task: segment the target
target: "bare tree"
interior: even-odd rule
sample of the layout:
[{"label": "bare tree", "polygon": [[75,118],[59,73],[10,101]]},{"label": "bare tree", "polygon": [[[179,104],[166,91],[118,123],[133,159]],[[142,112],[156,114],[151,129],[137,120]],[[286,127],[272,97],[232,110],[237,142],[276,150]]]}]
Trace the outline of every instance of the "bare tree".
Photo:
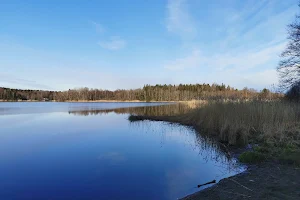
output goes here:
[{"label": "bare tree", "polygon": [[[300,15],[296,15],[295,20],[294,22],[288,25],[288,40],[289,40],[288,44],[286,48],[282,53],[281,56],[282,60],[279,62],[279,66],[277,68],[278,73],[279,71],[280,81],[280,85],[281,89],[286,90],[296,85],[300,82]],[[300,2],[298,6],[300,7]]]}]

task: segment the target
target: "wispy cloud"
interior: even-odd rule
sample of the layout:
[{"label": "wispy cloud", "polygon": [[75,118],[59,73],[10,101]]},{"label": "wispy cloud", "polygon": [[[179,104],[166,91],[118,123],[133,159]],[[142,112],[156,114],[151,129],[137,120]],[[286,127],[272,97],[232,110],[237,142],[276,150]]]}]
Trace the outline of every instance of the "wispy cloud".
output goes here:
[{"label": "wispy cloud", "polygon": [[[193,18],[189,9],[189,3],[193,1],[185,0],[169,0],[167,6],[168,15],[167,22],[167,27],[169,31],[180,35],[183,39],[192,35],[194,39],[192,44],[181,49],[184,54],[171,60],[165,61],[162,66],[174,75],[181,74],[190,75],[190,79],[196,79],[193,73],[206,74],[206,76],[198,76],[197,80],[215,82],[224,81],[235,86],[248,85],[253,86],[258,88],[277,83],[278,79],[275,69],[279,59],[279,55],[285,47],[286,43],[286,26],[293,18],[297,8],[295,2],[289,2],[264,0],[256,2],[245,0],[245,4],[238,6],[231,2],[231,7],[223,9],[222,4],[214,10],[211,10],[210,14],[219,18],[209,19],[213,26],[202,26],[199,20],[203,20],[202,15],[197,15],[194,13],[197,18]],[[197,38],[200,34],[197,30],[195,24],[200,24],[199,29],[206,30],[201,34],[201,38]],[[205,34],[210,31],[213,34]]]},{"label": "wispy cloud", "polygon": [[[278,77],[275,68],[280,52],[284,49],[286,43],[281,43],[264,47],[266,48],[252,50],[248,52],[233,53],[221,54],[205,55],[199,50],[194,50],[187,56],[168,62],[163,66],[173,74],[188,75],[190,81],[213,83],[214,82],[221,83],[225,83],[241,89],[246,86],[258,89],[264,87],[269,87],[273,84],[278,84]],[[194,76],[196,71],[199,76]],[[192,72],[192,74],[188,72]]]},{"label": "wispy cloud", "polygon": [[[296,5],[291,2],[288,3],[280,1],[274,0],[273,1],[267,0],[262,0],[254,3],[251,1],[245,1],[245,5],[242,9],[238,10],[234,10],[230,12],[224,14],[222,22],[219,26],[218,31],[223,34],[216,40],[219,44],[219,48],[223,49],[230,48],[235,48],[239,51],[255,47],[262,46],[266,45],[266,43],[274,42],[276,43],[284,41],[286,38],[286,26],[292,19],[292,18],[296,12]],[[280,11],[276,10],[276,6],[285,7],[285,9],[281,9]]]},{"label": "wispy cloud", "polygon": [[51,90],[52,88],[46,85],[38,83],[37,81],[29,80],[21,78],[16,77],[8,74],[0,73],[0,87],[14,87],[20,89],[30,89],[28,88],[35,89],[40,89]]},{"label": "wispy cloud", "polygon": [[119,50],[125,47],[127,43],[126,41],[121,38],[117,36],[114,36],[109,39],[110,40],[104,41],[100,41],[98,44],[103,48],[110,50]]},{"label": "wispy cloud", "polygon": [[197,31],[196,26],[192,17],[189,11],[189,7],[187,3],[187,0],[168,0],[167,7],[166,27],[168,31],[178,35],[179,36],[183,39],[192,39],[197,35]]},{"label": "wispy cloud", "polygon": [[192,68],[199,67],[204,63],[204,60],[206,60],[204,56],[202,56],[200,50],[194,50],[194,51],[189,54],[191,55],[186,55],[188,56],[180,58],[173,60],[175,61],[169,61],[166,65],[165,63],[164,68],[171,70],[183,70],[188,68]]},{"label": "wispy cloud", "polygon": [[[119,36],[110,36],[109,39],[103,39],[99,42],[98,43],[102,48],[110,50],[119,50],[125,47],[127,43],[126,41]],[[105,35],[109,35],[109,33],[110,31],[106,29],[100,24],[96,22],[92,21],[90,21],[95,27],[97,33],[101,33],[102,34],[101,37],[104,38],[105,38]]]},{"label": "wispy cloud", "polygon": [[163,67],[170,70],[183,70],[189,68],[207,68],[219,70],[232,69],[240,70],[240,71],[259,67],[263,64],[275,58],[277,58],[280,53],[284,48],[286,44],[285,42],[269,46],[267,46],[261,49],[254,49],[250,51],[243,52],[237,53],[236,52],[232,53],[207,55],[203,55],[199,49],[193,51],[188,55],[184,57],[177,59],[173,61],[170,61]]},{"label": "wispy cloud", "polygon": [[268,70],[264,70],[257,72],[255,72],[247,74],[241,74],[240,77],[240,82],[245,84],[246,85],[250,85],[257,88],[262,86],[271,88],[270,87],[273,85],[277,85],[278,83],[278,75],[276,70],[274,69],[266,69]]},{"label": "wispy cloud", "polygon": [[104,33],[105,31],[105,30],[104,26],[96,22],[92,21],[89,22],[93,24],[95,28],[97,33]]}]

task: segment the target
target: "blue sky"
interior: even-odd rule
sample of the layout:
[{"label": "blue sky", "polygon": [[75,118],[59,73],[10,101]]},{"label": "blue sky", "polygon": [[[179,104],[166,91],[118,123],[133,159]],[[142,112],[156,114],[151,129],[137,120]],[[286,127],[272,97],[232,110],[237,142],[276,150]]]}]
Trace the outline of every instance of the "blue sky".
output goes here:
[{"label": "blue sky", "polygon": [[279,55],[286,45],[287,40],[286,25],[294,20],[295,15],[299,10],[297,6],[298,0],[155,0],[91,0],[87,1],[67,0],[35,1],[31,0],[0,0],[0,86],[16,88],[22,88],[56,90],[83,87],[110,89],[124,88],[125,89],[141,87],[145,84],[214,83],[224,83],[240,89],[244,87],[254,88],[259,90],[265,87],[269,88],[278,81],[277,74],[275,69],[279,60]]}]

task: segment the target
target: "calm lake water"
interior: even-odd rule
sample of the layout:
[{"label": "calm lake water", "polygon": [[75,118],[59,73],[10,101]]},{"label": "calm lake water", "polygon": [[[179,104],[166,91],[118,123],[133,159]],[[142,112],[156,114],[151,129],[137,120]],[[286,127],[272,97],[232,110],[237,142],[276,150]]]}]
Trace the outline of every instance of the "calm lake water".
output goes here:
[{"label": "calm lake water", "polygon": [[188,127],[160,122],[145,121],[132,123],[128,121],[129,114],[173,114],[183,109],[175,105],[158,106],[159,104],[134,103],[27,103],[0,103],[0,199],[7,200],[46,200],[50,199],[61,200],[94,200],[107,199],[111,200],[120,199],[142,199],[161,200],[177,199],[199,190],[195,187],[200,184],[230,176],[239,172],[243,169],[236,164],[235,160],[230,159],[211,141],[204,138]]}]

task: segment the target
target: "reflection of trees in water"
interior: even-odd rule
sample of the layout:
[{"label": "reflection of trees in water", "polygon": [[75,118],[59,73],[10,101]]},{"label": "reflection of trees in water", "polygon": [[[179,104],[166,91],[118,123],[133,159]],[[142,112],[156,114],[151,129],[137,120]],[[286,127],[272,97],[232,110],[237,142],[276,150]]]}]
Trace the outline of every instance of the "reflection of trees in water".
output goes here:
[{"label": "reflection of trees in water", "polygon": [[177,124],[176,123],[147,121],[139,121],[129,124],[135,129],[141,129],[140,133],[152,134],[156,134],[160,136],[160,143],[161,147],[165,145],[169,140],[175,140],[189,147],[193,151],[194,151],[202,158],[204,162],[198,164],[205,164],[209,162],[213,162],[213,164],[219,171],[215,179],[219,179],[224,177],[230,173],[237,173],[241,171],[241,166],[237,163],[235,159],[230,156],[220,143],[212,138],[203,135],[195,131],[193,128]]},{"label": "reflection of trees in water", "polygon": [[122,114],[130,114],[148,116],[160,116],[164,115],[169,116],[181,114],[188,112],[188,111],[192,109],[187,105],[185,104],[171,104],[167,105],[155,106],[133,107],[122,108],[110,109],[105,109],[101,110],[97,109],[89,109],[78,111],[69,111],[69,114],[80,115],[84,116],[93,115],[99,115],[111,113]]},{"label": "reflection of trees in water", "polygon": [[[162,148],[169,140],[177,140],[182,143],[183,143],[193,150],[197,152],[203,159],[204,163],[198,163],[201,165],[212,161],[214,165],[220,172],[215,179],[223,178],[227,175],[231,173],[236,173],[241,170],[240,166],[236,162],[236,160],[229,156],[227,152],[220,143],[217,142],[213,139],[196,132],[195,130],[189,127],[173,123],[161,122],[156,122],[145,120],[147,121],[137,121],[133,123],[129,123],[129,125],[136,129],[137,128],[141,130],[140,133],[153,134],[158,134],[160,137],[160,144]],[[169,105],[155,106],[135,107],[119,108],[113,109],[97,110],[89,109],[91,110],[75,111],[69,111],[69,114],[85,116],[92,115],[105,115],[109,113],[124,114],[147,116],[172,116],[182,114],[187,112],[191,110],[189,106],[185,104],[171,104]]]}]

